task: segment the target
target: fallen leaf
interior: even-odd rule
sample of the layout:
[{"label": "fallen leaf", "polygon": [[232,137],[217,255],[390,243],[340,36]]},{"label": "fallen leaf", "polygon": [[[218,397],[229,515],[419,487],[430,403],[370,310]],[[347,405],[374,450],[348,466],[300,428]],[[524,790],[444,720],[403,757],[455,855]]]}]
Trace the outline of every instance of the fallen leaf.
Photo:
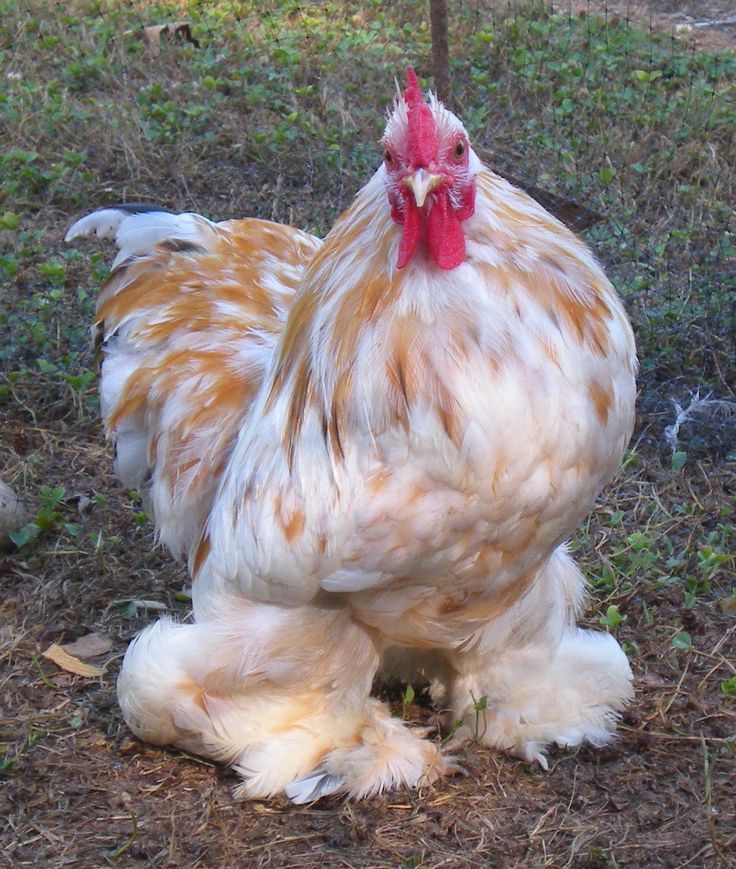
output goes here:
[{"label": "fallen leaf", "polygon": [[655,673],[647,673],[638,677],[636,681],[639,685],[651,688],[661,688],[668,684],[662,677]]},{"label": "fallen leaf", "polygon": [[263,814],[275,814],[279,813],[279,810],[270,807],[262,803],[254,802],[249,805],[256,813]]},{"label": "fallen leaf", "polygon": [[81,661],[76,657],[70,654],[57,644],[53,644],[42,653],[44,657],[50,660],[62,669],[68,672],[85,677],[92,678],[103,675],[104,669],[87,664]]},{"label": "fallen leaf", "polygon": [[95,501],[90,497],[84,493],[81,493],[77,499],[77,511],[80,516],[82,516],[91,511],[95,504]]},{"label": "fallen leaf", "polygon": [[199,41],[192,34],[189,22],[180,21],[165,24],[148,26],[135,30],[125,31],[124,36],[133,35],[144,40],[151,55],[156,56],[160,53],[160,43],[162,36],[169,37],[174,37],[192,44],[197,48],[201,47]]},{"label": "fallen leaf", "polygon": [[721,608],[724,613],[736,614],[736,597],[730,594],[730,596],[721,598],[719,602]]},{"label": "fallen leaf", "polygon": [[112,646],[112,641],[107,637],[95,632],[93,632],[78,639],[71,643],[62,645],[59,647],[70,655],[80,658],[87,658],[94,657],[105,654],[111,650]]}]

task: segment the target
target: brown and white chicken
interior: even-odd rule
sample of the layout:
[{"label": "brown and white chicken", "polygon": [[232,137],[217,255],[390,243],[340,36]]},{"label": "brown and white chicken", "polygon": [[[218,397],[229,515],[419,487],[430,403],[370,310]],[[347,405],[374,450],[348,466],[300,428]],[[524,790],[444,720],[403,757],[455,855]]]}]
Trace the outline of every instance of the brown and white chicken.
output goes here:
[{"label": "brown and white chicken", "polygon": [[587,247],[537,203],[484,166],[471,148],[463,124],[431,95],[426,102],[412,70],[385,127],[383,163],[323,242],[296,229],[255,219],[213,223],[200,216],[132,206],[100,210],[76,222],[66,237],[114,236],[120,250],[100,297],[97,318],[102,354],[101,404],[122,480],[145,493],[161,540],[188,562],[193,584],[193,624],[161,618],[130,643],[119,679],[119,699],[127,722],[139,737],[234,765],[246,794],[259,798],[284,791],[297,803],[335,792],[361,797],[451,772],[453,762],[369,695],[381,662],[424,673],[437,703],[463,724],[455,738],[477,731],[478,701],[485,697],[481,742],[546,766],[545,745],[605,744],[632,690],[628,660],[612,635],[576,628],[585,581],[563,545],[618,468],[633,425],[635,347],[622,304]]}]

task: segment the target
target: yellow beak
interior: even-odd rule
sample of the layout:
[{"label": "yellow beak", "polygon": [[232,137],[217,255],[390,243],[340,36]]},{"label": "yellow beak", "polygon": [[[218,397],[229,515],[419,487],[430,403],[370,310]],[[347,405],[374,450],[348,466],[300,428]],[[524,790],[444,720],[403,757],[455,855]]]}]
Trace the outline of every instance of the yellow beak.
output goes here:
[{"label": "yellow beak", "polygon": [[445,181],[445,176],[440,174],[432,174],[428,172],[423,168],[419,168],[413,175],[405,179],[404,183],[413,193],[417,207],[421,208],[424,205],[427,195],[435,189]]}]

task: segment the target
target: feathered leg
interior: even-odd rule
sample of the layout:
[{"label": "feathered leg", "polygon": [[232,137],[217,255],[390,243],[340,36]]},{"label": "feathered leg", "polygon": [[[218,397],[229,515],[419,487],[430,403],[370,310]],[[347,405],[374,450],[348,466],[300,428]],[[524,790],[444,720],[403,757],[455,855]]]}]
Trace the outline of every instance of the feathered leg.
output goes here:
[{"label": "feathered leg", "polygon": [[467,648],[448,657],[455,674],[443,690],[434,693],[451,708],[456,720],[463,721],[457,739],[476,738],[488,746],[500,748],[547,768],[544,748],[553,743],[569,748],[586,741],[598,747],[611,739],[621,709],[633,696],[632,675],[626,656],[612,635],[576,628],[575,621],[584,593],[584,577],[564,548],[560,547],[541,570],[538,580],[525,597],[499,619],[488,625]]},{"label": "feathered leg", "polygon": [[244,780],[238,792],[251,797],[266,797],[284,790],[294,802],[306,802],[334,792],[359,797],[433,778],[449,769],[433,745],[414,734],[369,695],[379,656],[373,633],[353,621],[346,610],[297,607],[235,603],[228,617],[180,625],[165,618],[143,631],[127,650],[117,688],[125,719],[136,734],[149,742],[174,745],[187,751],[233,765]]}]

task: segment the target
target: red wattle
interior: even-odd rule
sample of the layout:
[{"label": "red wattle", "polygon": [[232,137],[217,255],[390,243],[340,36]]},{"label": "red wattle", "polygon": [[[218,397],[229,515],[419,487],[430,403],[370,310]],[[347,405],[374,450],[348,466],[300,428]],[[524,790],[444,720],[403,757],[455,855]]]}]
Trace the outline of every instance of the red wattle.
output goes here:
[{"label": "red wattle", "polygon": [[410,262],[420,238],[423,220],[421,212],[409,194],[404,199],[404,207],[401,213],[403,229],[399,247],[397,268],[402,269]]},{"label": "red wattle", "polygon": [[464,261],[466,252],[465,239],[461,223],[461,217],[453,210],[448,198],[448,194],[443,191],[437,195],[427,218],[427,241],[430,253],[436,265],[442,270],[450,270],[458,266]]}]

